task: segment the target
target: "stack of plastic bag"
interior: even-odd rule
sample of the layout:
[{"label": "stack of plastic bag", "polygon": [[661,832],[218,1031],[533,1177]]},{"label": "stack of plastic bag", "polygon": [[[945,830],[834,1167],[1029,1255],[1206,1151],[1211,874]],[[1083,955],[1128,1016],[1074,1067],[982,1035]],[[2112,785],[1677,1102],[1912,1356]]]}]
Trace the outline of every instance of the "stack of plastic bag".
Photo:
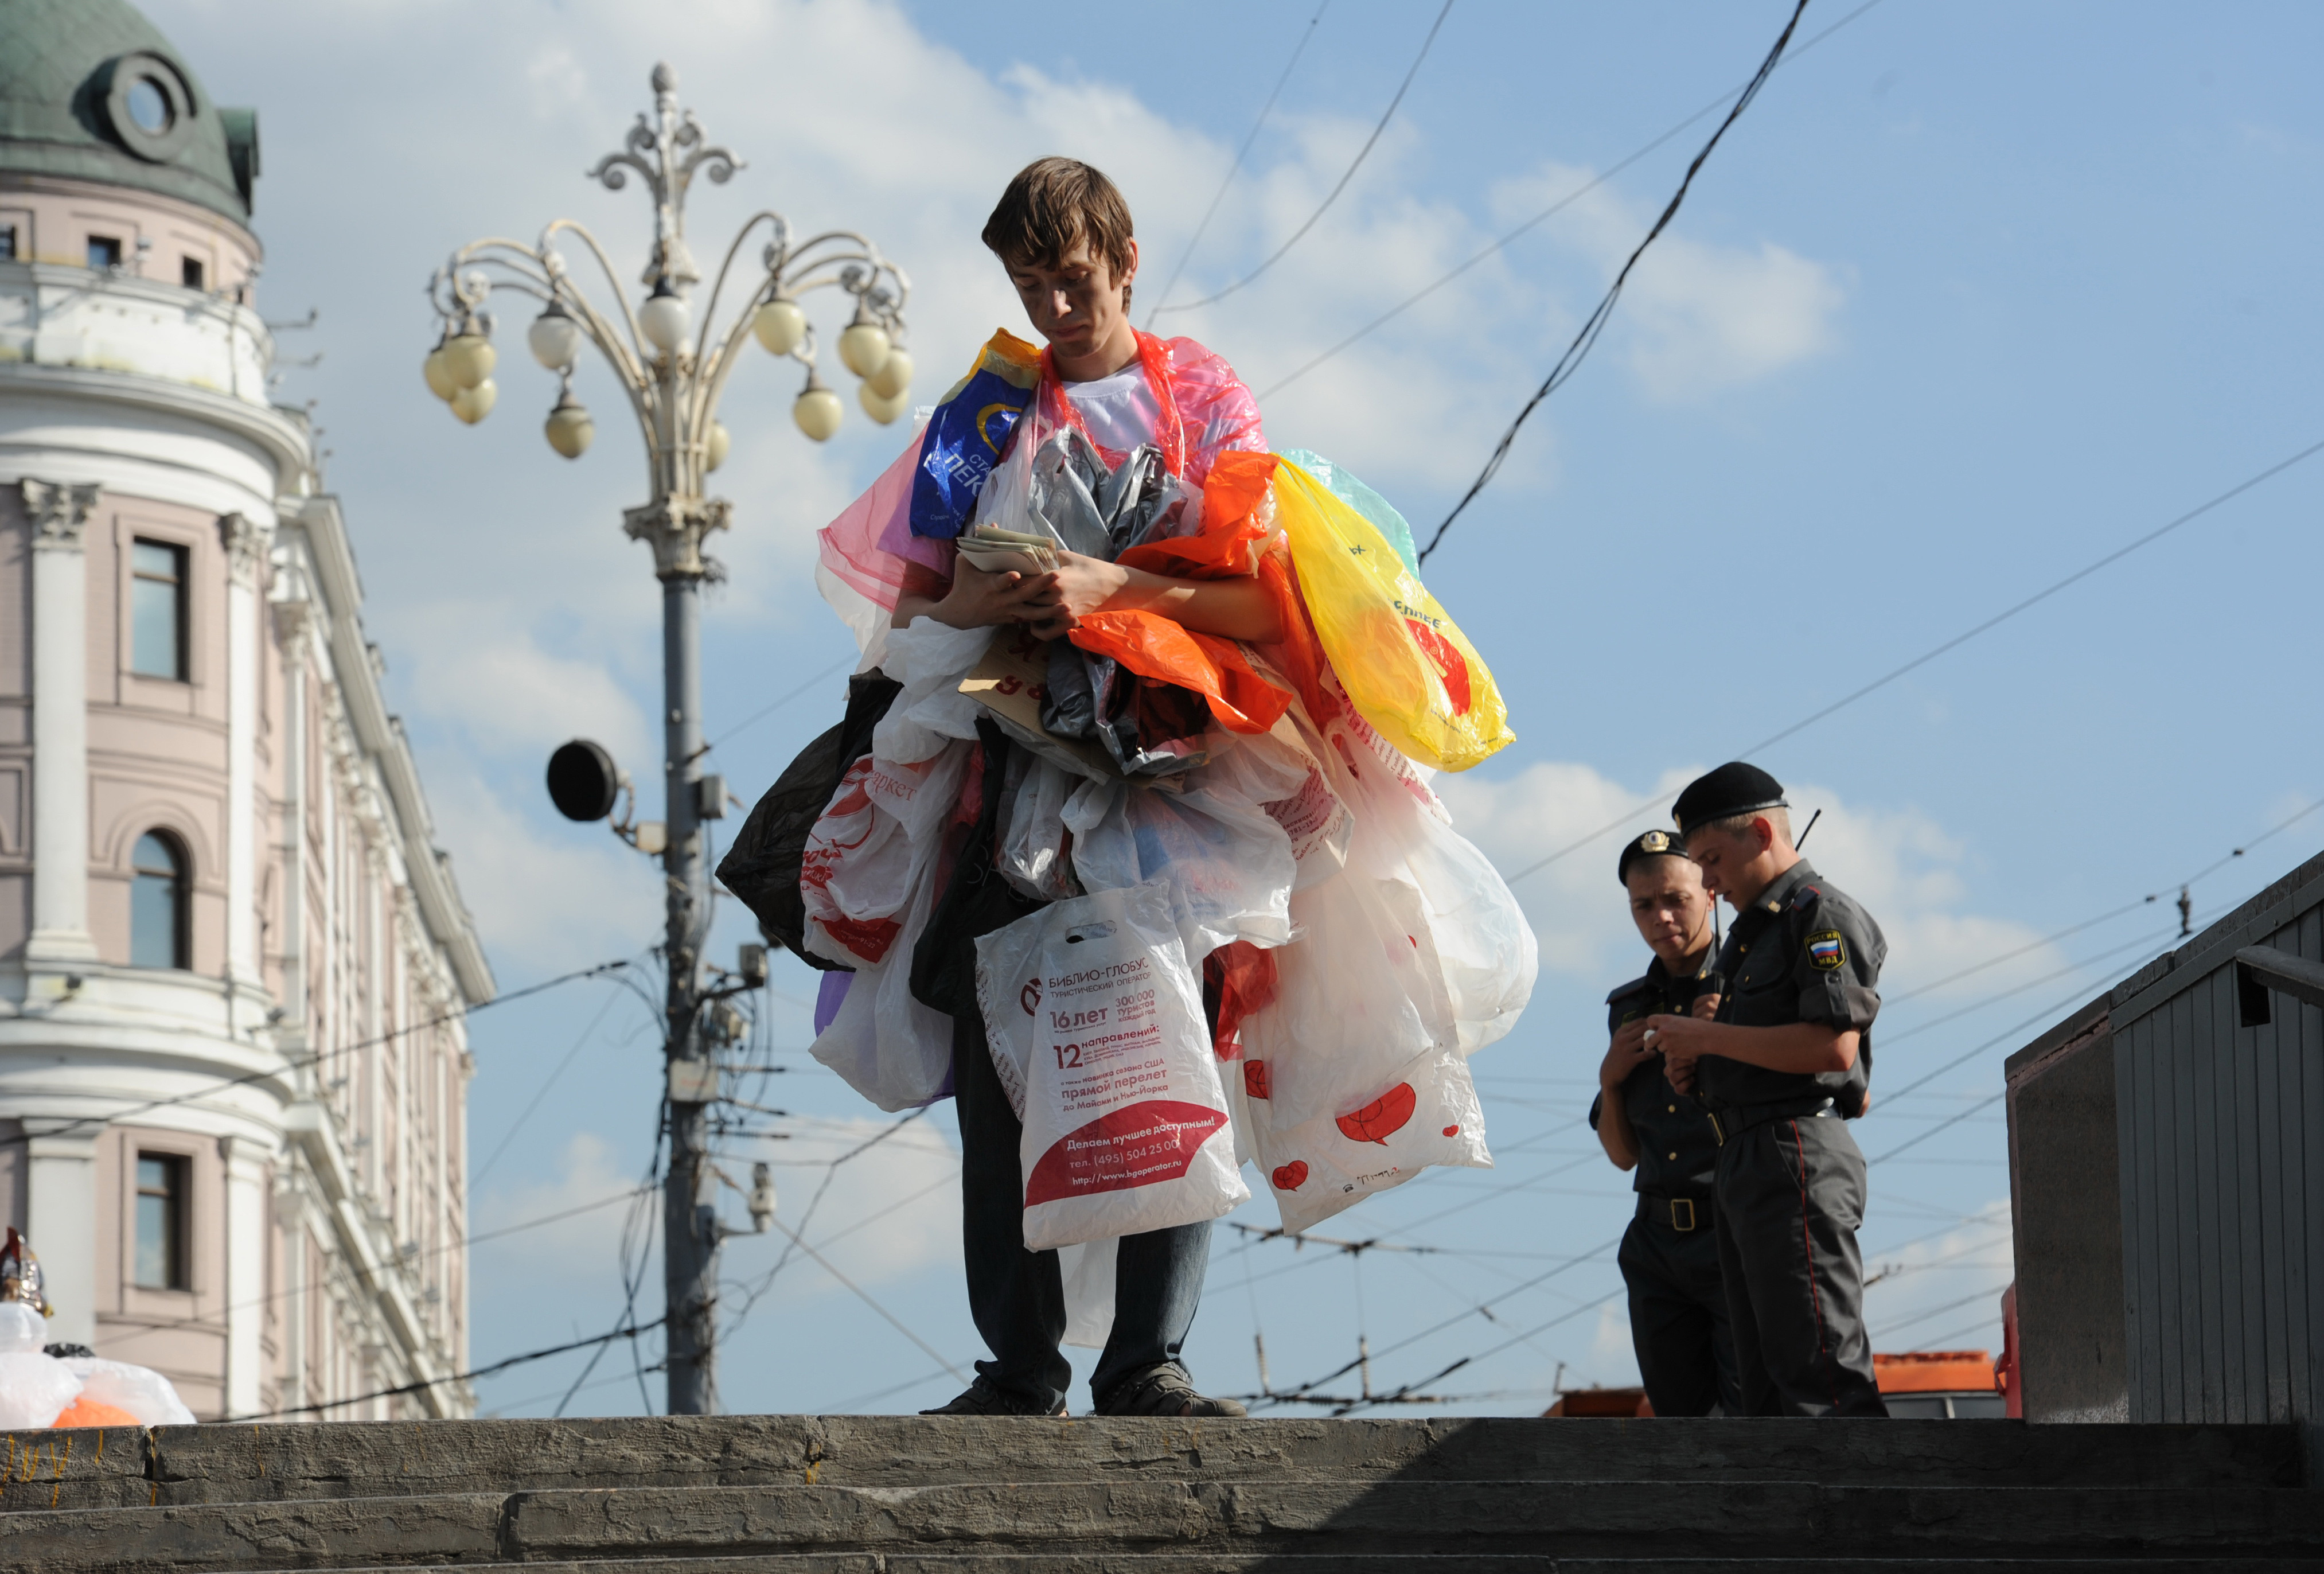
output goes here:
[{"label": "stack of plastic bag", "polygon": [[[913,996],[908,973],[970,826],[997,812],[993,868],[1036,912],[978,940],[977,999],[997,1069],[1024,1119],[1028,1243],[1063,1246],[1222,1214],[1248,1195],[1234,1168],[1251,1162],[1296,1231],[1434,1165],[1490,1167],[1482,1113],[1465,1060],[1513,1027],[1536,980],[1535,939],[1499,875],[1452,827],[1428,774],[1476,764],[1512,739],[1489,669],[1414,573],[1408,530],[1386,502],[1329,461],[1214,444],[1189,461],[1185,430],[1257,433],[1247,395],[1186,415],[1222,362],[1140,337],[1150,382],[1171,392],[1156,446],[1120,456],[1096,448],[1060,409],[1028,347],[1001,335],[970,377],[985,394],[947,402],[920,441],[823,536],[825,588],[873,664],[903,687],[816,826],[802,869],[807,949],[855,973],[814,1053],[884,1109],[924,1104],[949,1092],[952,1019]],[[1286,637],[1263,647],[1192,632],[1156,612],[1100,611],[1042,650],[1019,631],[957,631],[926,618],[890,631],[886,614],[909,588],[940,596],[954,551],[974,560],[1041,542],[1182,579],[1255,576],[1278,606]],[[979,722],[1023,745],[990,770]]]},{"label": "stack of plastic bag", "polygon": [[0,1430],[60,1428],[191,1424],[196,1421],[166,1377],[146,1367],[86,1356],[51,1356],[42,1348],[44,1324],[40,1312],[20,1301],[0,1301]]}]

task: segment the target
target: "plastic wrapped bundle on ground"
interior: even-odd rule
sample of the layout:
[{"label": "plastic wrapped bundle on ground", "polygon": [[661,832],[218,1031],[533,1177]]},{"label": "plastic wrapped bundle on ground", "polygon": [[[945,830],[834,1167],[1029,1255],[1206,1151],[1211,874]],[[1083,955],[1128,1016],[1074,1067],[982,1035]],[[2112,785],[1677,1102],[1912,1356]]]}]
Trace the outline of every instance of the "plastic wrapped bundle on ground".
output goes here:
[{"label": "plastic wrapped bundle on ground", "polygon": [[[823,534],[825,586],[872,666],[900,686],[862,755],[844,768],[802,857],[803,948],[821,964],[854,969],[814,1052],[882,1108],[944,1097],[961,1022],[973,1020],[1024,1121],[1028,1243],[1061,1246],[1225,1213],[1247,1194],[1234,1168],[1250,1162],[1296,1231],[1435,1165],[1490,1167],[1484,1120],[1466,1058],[1508,1032],[1529,997],[1537,967],[1534,937],[1498,872],[1454,829],[1428,777],[1476,764],[1512,740],[1505,708],[1486,662],[1416,578],[1405,523],[1383,499],[1328,460],[1264,452],[1248,394],[1200,345],[1138,337],[1146,375],[1164,403],[1152,444],[1117,452],[1093,440],[1030,348],[1001,334],[890,472]],[[955,630],[926,616],[890,630],[887,615],[905,594],[943,595],[955,560],[1032,573],[1056,552],[1075,552],[1182,579],[1256,579],[1277,610],[1281,639],[1256,645],[1191,630],[1157,610],[1101,608],[1047,644],[1019,628]]]},{"label": "plastic wrapped bundle on ground", "polygon": [[20,1233],[11,1227],[0,1246],[0,1431],[52,1428],[139,1427],[196,1421],[167,1378],[147,1367],[96,1357],[80,1347],[48,1346],[42,1283],[38,1261]]}]

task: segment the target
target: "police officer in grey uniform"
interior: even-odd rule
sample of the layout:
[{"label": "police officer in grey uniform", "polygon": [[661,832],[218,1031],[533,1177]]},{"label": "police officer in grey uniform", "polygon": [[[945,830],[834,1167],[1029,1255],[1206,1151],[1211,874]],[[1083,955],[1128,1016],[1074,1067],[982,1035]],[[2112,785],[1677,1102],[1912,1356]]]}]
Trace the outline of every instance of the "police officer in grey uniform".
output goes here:
[{"label": "police officer in grey uniform", "polygon": [[1865,1110],[1885,939],[1868,913],[1814,872],[1794,848],[1783,787],[1766,771],[1733,762],[1695,781],[1677,799],[1674,818],[1709,891],[1725,894],[1737,914],[1717,963],[1722,987],[1714,1019],[1673,1014],[1652,1016],[1648,1029],[1674,1087],[1698,1095],[1711,1113],[1720,1145],[1716,1171],[1718,1240],[1746,1409],[1756,1415],[1885,1416],[1862,1319],[1862,1266],[1856,1236],[1866,1207],[1866,1163],[1845,1123]]},{"label": "police officer in grey uniform", "polygon": [[1635,922],[1655,956],[1644,976],[1614,990],[1608,998],[1610,1044],[1600,1071],[1600,1091],[1588,1119],[1615,1165],[1635,1172],[1636,1209],[1618,1252],[1638,1368],[1655,1414],[1665,1417],[1742,1413],[1714,1220],[1713,1176],[1718,1149],[1712,1127],[1702,1106],[1670,1087],[1658,1052],[1643,1043],[1648,1017],[1658,1014],[1690,1014],[1698,997],[1715,990],[1713,902],[1674,835],[1652,829],[1624,847],[1617,864]]}]

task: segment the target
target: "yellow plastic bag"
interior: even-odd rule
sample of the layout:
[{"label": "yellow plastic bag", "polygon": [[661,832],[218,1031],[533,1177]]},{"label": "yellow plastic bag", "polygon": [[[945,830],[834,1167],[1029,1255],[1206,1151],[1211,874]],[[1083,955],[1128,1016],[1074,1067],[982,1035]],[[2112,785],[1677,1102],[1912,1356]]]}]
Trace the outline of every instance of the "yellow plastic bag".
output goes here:
[{"label": "yellow plastic bag", "polygon": [[1357,709],[1391,744],[1414,761],[1456,772],[1478,764],[1514,740],[1505,704],[1484,660],[1374,525],[1307,471],[1286,459],[1276,469],[1274,484],[1279,522],[1286,533],[1305,603],[1331,663]]}]

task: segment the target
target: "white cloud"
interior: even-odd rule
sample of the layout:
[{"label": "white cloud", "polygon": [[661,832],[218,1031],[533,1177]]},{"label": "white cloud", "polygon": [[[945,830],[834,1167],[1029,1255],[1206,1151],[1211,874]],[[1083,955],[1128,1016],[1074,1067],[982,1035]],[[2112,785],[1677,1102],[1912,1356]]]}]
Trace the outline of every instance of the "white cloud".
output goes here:
[{"label": "white cloud", "polygon": [[[1516,883],[1513,888],[1536,928],[1544,968],[1583,979],[1617,978],[1637,959],[1638,946],[1609,872],[1623,838],[1667,821],[1666,801],[1704,768],[1697,764],[1669,768],[1646,791],[1635,791],[1580,763],[1540,762],[1500,780],[1444,775],[1435,782],[1461,829],[1513,875],[1636,809],[1643,810],[1626,825]],[[2056,970],[2064,958],[2025,925],[1968,911],[1967,847],[1918,809],[1858,808],[1812,782],[1790,786],[1795,828],[1821,810],[1806,852],[1816,869],[1872,912],[1889,943],[1882,991],[1893,996],[2015,950],[2023,954],[1930,996],[1934,1002],[1985,994]]]},{"label": "white cloud", "polygon": [[[574,1216],[499,1236],[472,1255],[478,1280],[499,1280],[503,1287],[523,1285],[527,1293],[548,1303],[544,1292],[565,1290],[593,1296],[602,1293],[613,1254],[610,1244],[620,1238],[625,1209],[616,1199],[641,1185],[640,1177],[614,1170],[612,1144],[593,1131],[572,1133],[559,1152],[554,1178],[492,1191],[475,1199],[471,1230],[478,1236],[568,1212]],[[658,1209],[659,1201],[648,1199],[644,1206]]]},{"label": "white cloud", "polygon": [[[870,1150],[833,1170],[826,1165],[892,1128],[892,1120],[854,1117],[803,1121],[790,1140],[745,1146],[732,1168],[737,1183],[748,1182],[747,1164],[753,1159],[771,1159],[779,1194],[778,1218],[848,1279],[867,1288],[906,1277],[930,1264],[959,1262],[962,1252],[958,1154],[939,1128],[925,1118],[888,1135]],[[730,1282],[748,1288],[760,1282],[789,1245],[779,1230],[759,1240],[730,1239],[724,1268]],[[770,1292],[779,1301],[793,1301],[853,1295],[808,1255],[797,1252]]]},{"label": "white cloud", "polygon": [[[1665,401],[1694,400],[1756,381],[1838,347],[1836,319],[1845,303],[1844,270],[1809,259],[1769,239],[1747,246],[1707,242],[1683,231],[1684,212],[1641,258],[1625,288],[1610,333],[1624,347],[1624,357],[1649,396]],[[1609,281],[1649,228],[1659,209],[1602,187],[1579,199],[1554,223],[1600,265]],[[1552,162],[1528,177],[1502,183],[1495,191],[1495,208],[1510,216],[1536,211],[1588,182],[1591,171]]]}]

